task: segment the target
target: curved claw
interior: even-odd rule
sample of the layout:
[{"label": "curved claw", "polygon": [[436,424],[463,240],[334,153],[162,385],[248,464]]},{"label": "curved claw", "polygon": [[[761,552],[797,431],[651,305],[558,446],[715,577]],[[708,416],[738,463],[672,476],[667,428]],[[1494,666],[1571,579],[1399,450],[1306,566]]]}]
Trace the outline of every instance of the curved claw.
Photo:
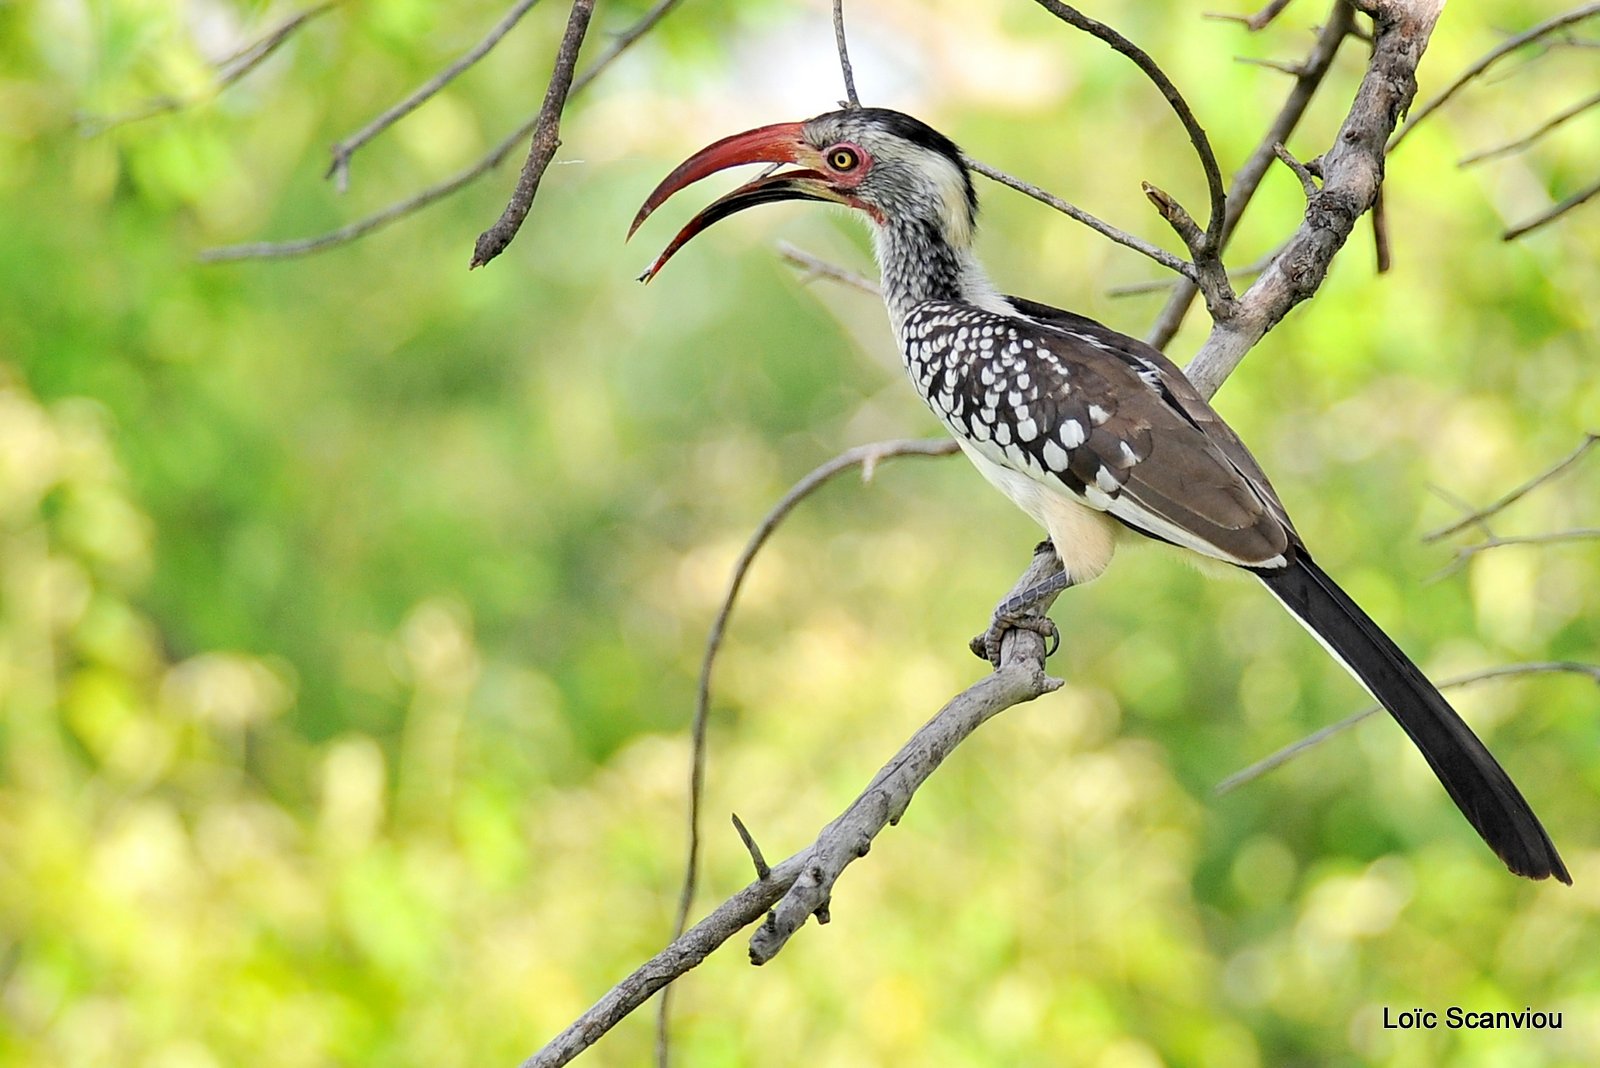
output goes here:
[{"label": "curved claw", "polygon": [[1048,658],[1059,650],[1061,641],[1059,629],[1048,617],[1026,612],[1013,613],[997,612],[989,628],[969,641],[969,649],[978,657],[989,661],[997,671],[1001,664],[1001,647],[1005,635],[1012,630],[1027,630],[1038,634],[1048,643],[1043,657]]}]

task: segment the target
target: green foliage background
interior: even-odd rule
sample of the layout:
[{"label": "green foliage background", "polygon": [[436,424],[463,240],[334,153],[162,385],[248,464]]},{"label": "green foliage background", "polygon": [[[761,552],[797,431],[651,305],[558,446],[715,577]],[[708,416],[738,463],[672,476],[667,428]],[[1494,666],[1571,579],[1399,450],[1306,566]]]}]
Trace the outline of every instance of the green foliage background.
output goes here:
[{"label": "green foliage background", "polygon": [[[701,643],[737,549],[784,487],[844,446],[936,429],[905,383],[872,298],[800,279],[771,250],[778,237],[866,270],[866,244],[853,221],[802,208],[753,213],[698,241],[648,290],[630,280],[690,203],[623,247],[625,221],[667,166],[725,132],[826,109],[838,93],[825,14],[816,3],[686,3],[569,114],[561,159],[511,252],[484,271],[465,271],[473,236],[499,212],[511,171],[347,248],[288,262],[198,265],[202,247],[336,227],[462,167],[535,107],[565,5],[542,4],[490,59],[358,156],[345,198],[321,181],[326,148],[462,51],[500,14],[495,4],[376,0],[337,7],[239,85],[212,99],[209,62],[290,11],[241,1],[23,0],[0,8],[0,1063],[23,1065],[513,1065],[665,940],[681,861],[687,723]],[[1149,551],[1060,603],[1062,692],[1005,714],[960,751],[840,887],[831,927],[808,930],[761,972],[731,945],[681,985],[678,1049],[690,1065],[1553,1065],[1600,1063],[1599,724],[1593,683],[1536,677],[1460,691],[1459,704],[1523,785],[1572,866],[1574,889],[1513,880],[1477,842],[1397,729],[1377,719],[1223,800],[1209,793],[1222,776],[1362,704],[1357,688],[1250,582],[1214,582]],[[1467,93],[1395,154],[1387,187],[1396,269],[1378,278],[1363,226],[1322,291],[1254,351],[1217,401],[1264,461],[1318,556],[1436,677],[1525,659],[1600,659],[1600,546],[1500,549],[1431,584],[1452,550],[1419,537],[1456,513],[1427,487],[1484,503],[1600,429],[1600,262],[1594,206],[1511,246],[1497,232],[1593,177],[1600,112],[1503,164],[1458,171],[1457,157],[1523,132],[1592,88],[1595,51],[1561,48]],[[718,671],[705,905],[747,881],[747,862],[722,814],[737,809],[773,856],[802,846],[921,720],[984,669],[963,650],[1039,535],[959,460],[911,460],[806,503],[759,561]],[[1145,178],[1200,206],[1197,169],[1162,103],[1126,63],[1024,4],[891,1],[851,5],[862,94],[927,116],[977,154],[1169,244],[1138,190]],[[1295,55],[1321,10],[1303,3],[1260,37],[1159,2],[1114,14],[1189,90],[1228,170],[1240,164],[1287,81],[1230,57]],[[1002,285],[1142,333],[1161,299],[1105,296],[1156,269],[1023,199],[989,188],[982,250]],[[1424,96],[1498,40],[1557,8],[1503,1],[1447,11],[1423,67]],[[1561,1032],[1400,1034],[1381,1029],[1382,1007],[1562,1010]],[[1593,461],[1509,512],[1503,533],[1600,525],[1600,464]],[[1274,172],[1230,258],[1248,264],[1295,223],[1299,186]],[[1348,41],[1329,90],[1291,147],[1308,158],[1328,142],[1361,64]],[[161,95],[203,98],[196,106],[84,137],[76,118],[125,112]],[[641,1014],[586,1056],[594,1064],[643,1064],[652,1030]],[[621,29],[644,4],[601,3],[597,30]],[[1198,315],[1171,349],[1181,360],[1203,336]]]}]

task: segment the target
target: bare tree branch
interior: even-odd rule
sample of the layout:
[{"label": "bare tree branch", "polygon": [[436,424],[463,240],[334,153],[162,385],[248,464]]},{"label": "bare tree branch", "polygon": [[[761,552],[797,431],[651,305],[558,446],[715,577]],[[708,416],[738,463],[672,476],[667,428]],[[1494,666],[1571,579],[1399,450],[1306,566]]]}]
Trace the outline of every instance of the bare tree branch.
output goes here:
[{"label": "bare tree branch", "polygon": [[[521,142],[532,134],[542,118],[542,108],[473,164],[449,178],[362,219],[321,235],[278,242],[257,242],[205,249],[197,257],[203,262],[225,262],[247,259],[286,258],[318,252],[350,242],[441,200],[499,166]],[[572,82],[569,97],[582,92],[627,49],[647,33],[682,0],[660,0],[625,31],[615,37],[602,54]]]},{"label": "bare tree branch", "polygon": [[1479,525],[1507,508],[1532,491],[1573,466],[1600,442],[1600,433],[1589,432],[1575,449],[1557,462],[1503,495],[1490,504],[1468,514],[1456,521],[1425,534],[1422,539],[1425,543],[1431,543],[1458,532],[1470,525]]},{"label": "bare tree branch", "polygon": [[336,7],[343,0],[326,0],[302,10],[291,16],[259,38],[217,62],[217,79],[209,91],[192,97],[160,97],[128,112],[108,117],[81,116],[76,120],[83,136],[97,136],[117,127],[191,107],[214,97],[240,80],[254,70],[308,23]]},{"label": "bare tree branch", "polygon": [[557,59],[533,135],[528,155],[509,203],[495,223],[478,237],[470,264],[471,269],[485,265],[504,251],[519,230],[529,211],[543,176],[559,146],[559,125],[574,75],[578,56],[593,12],[594,0],[574,0],[568,23],[557,53]]},{"label": "bare tree branch", "polygon": [[[759,964],[779,950],[791,922],[796,928],[818,909],[818,891],[825,897],[842,868],[866,852],[875,836],[902,815],[912,795],[950,752],[987,720],[1007,708],[1053,691],[1062,684],[1044,674],[1044,639],[1030,630],[1010,631],[1002,646],[1002,666],[953,698],[880,770],[866,790],[804,850],[771,867],[769,875],[748,885],[623,980],[565,1030],[524,1062],[522,1068],[559,1068],[588,1047],[660,989],[695,966],[720,945],[777,904],[782,919],[770,917],[752,939],[751,958]],[[1059,563],[1052,554],[1039,554],[1011,592],[1019,593],[1042,581]]]},{"label": "bare tree branch", "polygon": [[[1331,67],[1340,46],[1353,27],[1352,9],[1342,0],[1334,0],[1329,16],[1304,63],[1300,65],[1295,85],[1250,157],[1235,175],[1227,197],[1223,225],[1222,248],[1226,246],[1262,180],[1276,158],[1272,148],[1276,144],[1285,144],[1301,120]],[[1191,281],[1178,284],[1145,339],[1156,348],[1164,348],[1176,334],[1199,288]]]},{"label": "bare tree branch", "polygon": [[331,149],[333,160],[325,177],[333,179],[339,192],[344,193],[348,187],[350,157],[375,137],[436,94],[446,85],[489,53],[539,0],[517,0],[516,4],[508,11],[486,36],[454,62],[436,74],[416,90],[381,113],[355,133],[333,145]]},{"label": "bare tree branch", "polygon": [[965,156],[964,161],[973,171],[1027,195],[1085,225],[1113,241],[1138,252],[1188,279],[1197,278],[1196,269],[1191,263],[1133,235],[1127,233],[1099,219],[1057,196],[970,156]]},{"label": "bare tree branch", "polygon": [[1391,153],[1424,120],[1473,80],[1482,74],[1509,53],[1575,23],[1600,13],[1600,3],[1589,3],[1556,16],[1508,39],[1486,53],[1467,68],[1442,91],[1414,111],[1403,128],[1393,135],[1388,147]]},{"label": "bare tree branch", "polygon": [[1371,61],[1333,145],[1320,159],[1323,185],[1309,201],[1302,224],[1275,259],[1240,298],[1235,315],[1214,323],[1211,334],[1185,372],[1203,394],[1210,397],[1253,345],[1294,307],[1320,287],[1334,256],[1345,243],[1358,218],[1372,206],[1383,177],[1386,141],[1416,92],[1415,72],[1442,7],[1442,0],[1375,0],[1372,7],[1375,29]]},{"label": "bare tree branch", "polygon": [[1600,93],[1596,93],[1559,113],[1523,137],[1467,156],[1459,161],[1459,166],[1466,167],[1526,149],[1544,136],[1585,111],[1600,104]]},{"label": "bare tree branch", "polygon": [[[902,456],[946,456],[958,451],[953,438],[892,440],[855,447],[818,466],[796,483],[764,517],[736,562],[729,585],[709,633],[701,666],[695,711],[691,728],[692,753],[687,826],[686,868],[675,919],[674,938],[683,935],[698,881],[703,800],[712,671],[739,593],[757,554],[780,524],[797,505],[838,474],[860,465],[864,480],[870,478],[880,460]],[[666,1029],[670,1010],[670,990],[663,993],[657,1016],[657,1064],[667,1061]]]},{"label": "bare tree branch", "polygon": [[[1238,788],[1287,763],[1307,750],[1352,727],[1382,710],[1382,706],[1374,704],[1318,731],[1252,764],[1218,783],[1213,792],[1219,796]],[[1512,664],[1446,679],[1437,685],[1441,691],[1487,680],[1514,676],[1553,673],[1574,673],[1584,675],[1600,684],[1600,665],[1565,661]]]},{"label": "bare tree branch", "polygon": [[837,51],[847,98],[843,103],[850,108],[857,108],[861,106],[854,82],[853,69],[849,58],[843,13],[843,0],[833,0],[833,22]]},{"label": "bare tree branch", "polygon": [[1502,234],[1502,240],[1509,241],[1519,238],[1549,223],[1600,194],[1600,180],[1593,184],[1569,196],[1546,211],[1507,230]]}]

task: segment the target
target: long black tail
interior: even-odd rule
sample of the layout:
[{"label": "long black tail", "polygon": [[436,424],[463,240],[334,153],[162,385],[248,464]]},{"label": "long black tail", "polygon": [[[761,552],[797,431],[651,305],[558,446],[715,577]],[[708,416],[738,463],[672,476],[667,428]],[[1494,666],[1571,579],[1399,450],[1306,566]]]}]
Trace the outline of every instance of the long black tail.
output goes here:
[{"label": "long black tail", "polygon": [[1553,876],[1567,885],[1572,881],[1550,838],[1509,776],[1428,679],[1377,625],[1301,549],[1286,568],[1255,572],[1267,587],[1351,671],[1409,735],[1466,818],[1513,873],[1535,879]]}]

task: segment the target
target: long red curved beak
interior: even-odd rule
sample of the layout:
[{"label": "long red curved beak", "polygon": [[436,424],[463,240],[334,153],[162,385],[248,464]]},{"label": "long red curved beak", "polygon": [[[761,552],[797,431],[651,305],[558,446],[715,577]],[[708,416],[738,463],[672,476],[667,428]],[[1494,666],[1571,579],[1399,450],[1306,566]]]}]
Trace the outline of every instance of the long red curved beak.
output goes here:
[{"label": "long red curved beak", "polygon": [[[724,138],[691,156],[666,177],[647,198],[629,228],[629,238],[652,212],[679,190],[728,167],[751,163],[794,164],[813,162],[819,155],[802,137],[802,122],[769,125]],[[750,206],[790,199],[845,201],[818,171],[806,170],[759,177],[709,205],[686,225],[639,279],[648,282],[683,245],[712,224]]]}]

